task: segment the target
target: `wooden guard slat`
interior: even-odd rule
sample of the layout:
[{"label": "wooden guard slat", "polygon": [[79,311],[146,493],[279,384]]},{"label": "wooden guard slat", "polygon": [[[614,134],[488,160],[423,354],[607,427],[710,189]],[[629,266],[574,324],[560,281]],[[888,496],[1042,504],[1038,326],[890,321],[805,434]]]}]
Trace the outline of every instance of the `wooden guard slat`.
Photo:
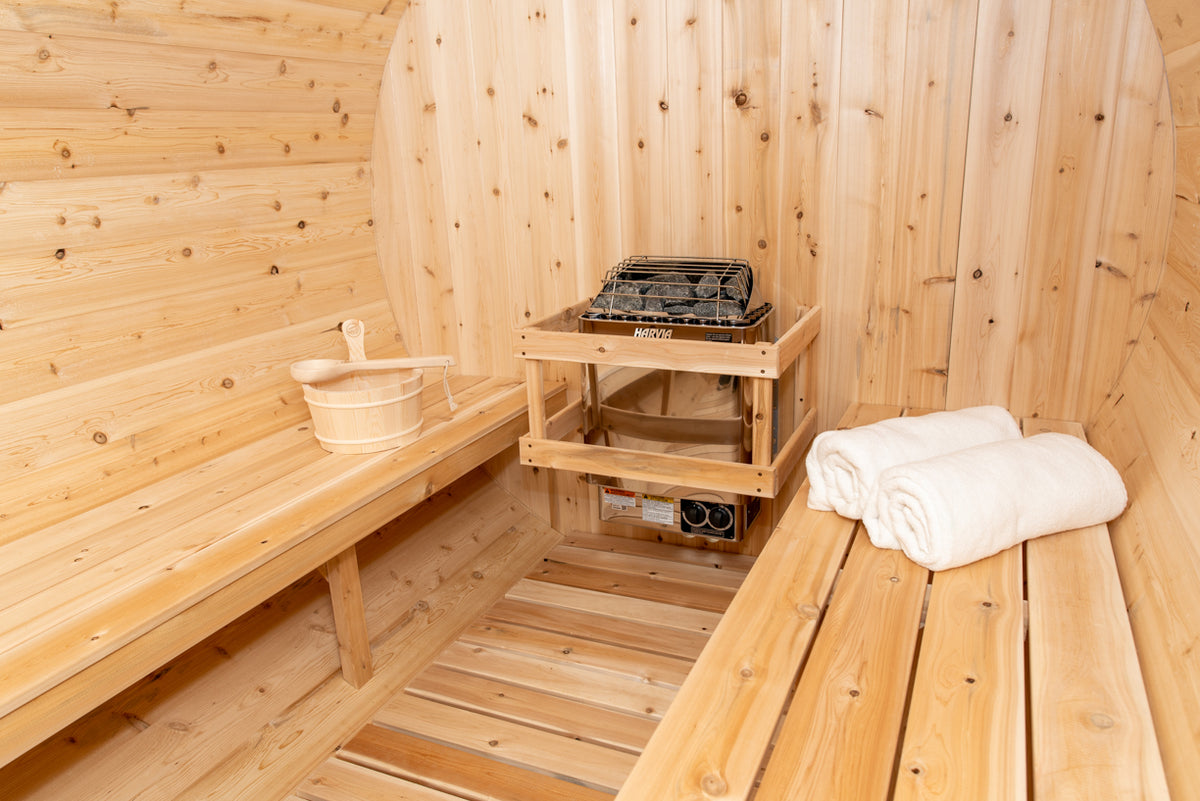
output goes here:
[{"label": "wooden guard slat", "polygon": [[[1026,543],[1029,619],[1032,770],[1035,798],[1115,798],[1168,799],[1166,782],[1107,528],[1101,525],[1035,539]],[[1026,436],[1048,430],[1083,436],[1082,427],[1075,423],[1057,423],[1040,419],[1024,421]]]},{"label": "wooden guard slat", "polygon": [[777,491],[778,478],[776,470],[770,466],[750,465],[672,454],[661,454],[622,448],[594,446],[581,443],[561,442],[527,436],[520,439],[520,456],[522,464],[672,484],[772,498]]},{"label": "wooden guard slat", "polygon": [[820,308],[816,307],[808,310],[778,341],[753,344],[647,339],[618,335],[579,334],[577,321],[579,313],[587,308],[586,301],[542,323],[515,329],[514,354],[528,360],[546,360],[593,364],[610,364],[657,369],[715,373],[755,378],[778,379],[813,340],[820,327]]}]

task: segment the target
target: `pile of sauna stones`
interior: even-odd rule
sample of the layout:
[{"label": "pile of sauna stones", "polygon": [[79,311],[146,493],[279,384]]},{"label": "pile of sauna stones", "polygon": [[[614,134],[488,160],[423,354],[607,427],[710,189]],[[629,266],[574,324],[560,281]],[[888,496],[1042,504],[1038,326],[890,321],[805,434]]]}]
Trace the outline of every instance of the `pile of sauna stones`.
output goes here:
[{"label": "pile of sauna stones", "polygon": [[696,284],[685,274],[659,274],[644,280],[613,280],[606,284],[592,309],[602,312],[635,312],[664,313],[672,316],[693,315],[700,318],[739,317],[745,313],[745,295],[732,279],[722,284],[720,276],[709,273],[703,275]]}]

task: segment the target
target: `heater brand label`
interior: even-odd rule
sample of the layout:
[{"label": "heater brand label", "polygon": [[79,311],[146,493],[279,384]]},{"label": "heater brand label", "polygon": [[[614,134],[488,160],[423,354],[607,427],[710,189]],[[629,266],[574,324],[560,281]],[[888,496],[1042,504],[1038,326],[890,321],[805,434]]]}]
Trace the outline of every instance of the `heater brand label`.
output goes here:
[{"label": "heater brand label", "polygon": [[639,327],[634,330],[634,336],[640,338],[652,338],[669,339],[672,337],[673,329],[645,328]]}]

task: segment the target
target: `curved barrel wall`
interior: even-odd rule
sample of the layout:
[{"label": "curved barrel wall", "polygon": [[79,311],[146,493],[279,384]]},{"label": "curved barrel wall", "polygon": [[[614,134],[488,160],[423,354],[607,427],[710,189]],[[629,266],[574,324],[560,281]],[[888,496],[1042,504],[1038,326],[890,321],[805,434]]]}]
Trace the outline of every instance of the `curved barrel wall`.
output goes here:
[{"label": "curved barrel wall", "polygon": [[1130,489],[1131,505],[1110,527],[1169,779],[1174,798],[1200,798],[1200,571],[1200,154],[1200,8],[1195,3],[1157,0],[1148,4],[1165,54],[1176,133],[1176,186],[1166,267],[1145,327],[1123,376],[1089,427],[1090,438],[1120,469]]},{"label": "curved barrel wall", "polygon": [[[283,415],[300,397],[279,392],[287,360],[338,345],[323,316],[350,295],[371,327],[370,349],[393,343],[398,328],[410,353],[456,352],[466,372],[516,373],[509,330],[596,292],[603,270],[637,251],[749,257],[785,321],[801,303],[825,307],[815,401],[827,426],[852,399],[938,407],[997,401],[1020,413],[1080,419],[1128,478],[1134,502],[1112,531],[1176,796],[1200,796],[1193,766],[1200,763],[1200,613],[1200,382],[1200,18],[1189,1],[1106,0],[909,0],[575,2],[540,0],[447,3],[357,0],[235,2],[20,0],[0,11],[0,425],[15,444],[0,453],[3,470],[23,470],[39,500],[0,522],[30,534],[51,520],[61,493],[93,493],[212,458],[231,431],[268,407]],[[563,523],[593,525],[585,496],[560,481]],[[43,414],[47,397],[71,416]]]}]

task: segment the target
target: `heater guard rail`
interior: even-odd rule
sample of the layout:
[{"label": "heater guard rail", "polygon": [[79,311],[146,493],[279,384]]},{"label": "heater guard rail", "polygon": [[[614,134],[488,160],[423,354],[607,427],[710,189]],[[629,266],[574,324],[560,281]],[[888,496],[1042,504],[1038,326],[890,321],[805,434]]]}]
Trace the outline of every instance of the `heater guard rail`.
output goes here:
[{"label": "heater guard rail", "polygon": [[666,483],[775,499],[815,434],[815,409],[810,407],[772,459],[773,384],[809,349],[820,329],[820,307],[801,309],[796,322],[775,341],[752,344],[688,341],[578,332],[578,318],[592,303],[588,299],[536,323],[515,329],[514,353],[525,360],[528,386],[543,386],[545,361],[554,361],[742,376],[751,383],[752,411],[751,464],[563,441],[572,431],[592,429],[599,399],[577,400],[549,419],[541,396],[531,391],[529,399],[530,433],[520,439],[520,458],[523,465]]}]

